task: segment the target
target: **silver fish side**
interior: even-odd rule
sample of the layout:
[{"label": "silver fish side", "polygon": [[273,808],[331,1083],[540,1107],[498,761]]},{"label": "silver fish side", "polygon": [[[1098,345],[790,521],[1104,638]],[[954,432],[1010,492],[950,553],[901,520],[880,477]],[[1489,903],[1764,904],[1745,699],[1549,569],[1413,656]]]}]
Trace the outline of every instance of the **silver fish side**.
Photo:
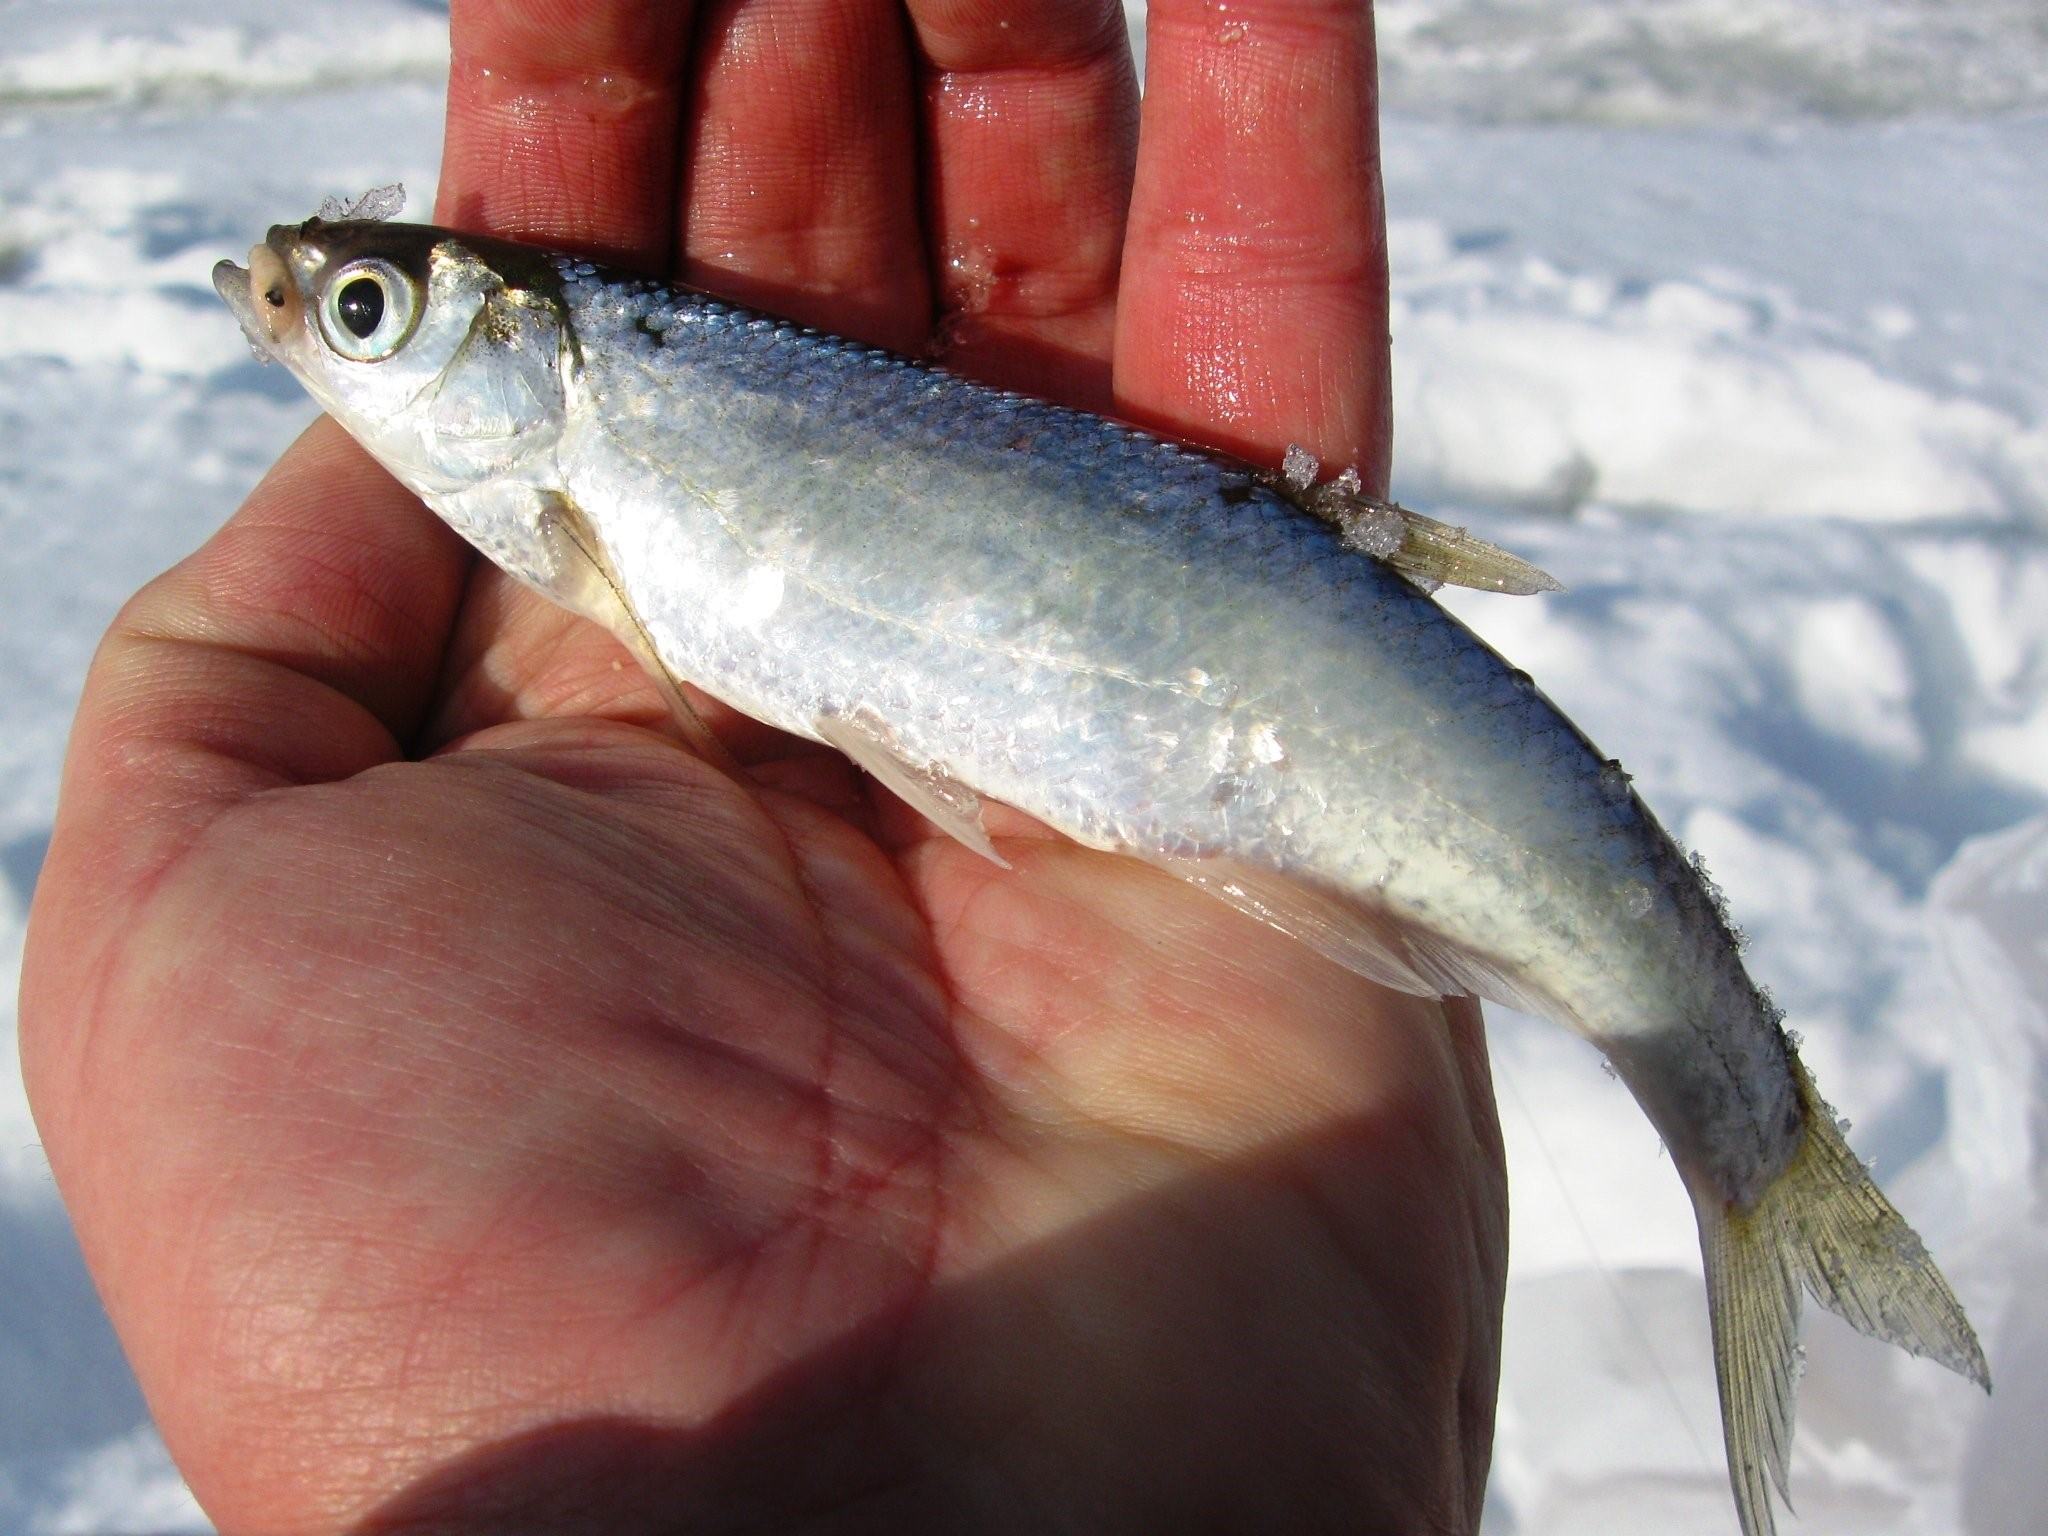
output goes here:
[{"label": "silver fish side", "polygon": [[1093,846],[1170,859],[1227,859],[1372,900],[1399,922],[1444,937],[1521,1000],[1564,1015],[1643,1084],[1666,1140],[1744,1203],[1787,1162],[1800,1132],[1796,1100],[1777,1017],[1743,975],[1732,938],[1687,860],[1613,768],[1531,683],[1424,594],[1233,464],[1092,415],[985,388],[866,347],[706,300],[564,264],[564,306],[582,351],[553,471],[567,498],[585,509],[667,664],[750,715],[814,738],[821,719],[866,717],[885,723],[896,748]]}]

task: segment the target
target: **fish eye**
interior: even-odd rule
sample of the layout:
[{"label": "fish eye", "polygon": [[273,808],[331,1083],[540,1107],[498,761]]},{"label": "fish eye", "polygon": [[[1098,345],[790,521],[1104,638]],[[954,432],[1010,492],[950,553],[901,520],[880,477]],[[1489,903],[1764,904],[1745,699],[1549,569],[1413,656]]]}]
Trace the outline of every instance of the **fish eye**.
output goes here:
[{"label": "fish eye", "polygon": [[416,285],[404,272],[385,260],[369,258],[350,263],[328,278],[319,311],[321,329],[330,348],[354,361],[373,362],[389,357],[409,338],[418,316]]}]

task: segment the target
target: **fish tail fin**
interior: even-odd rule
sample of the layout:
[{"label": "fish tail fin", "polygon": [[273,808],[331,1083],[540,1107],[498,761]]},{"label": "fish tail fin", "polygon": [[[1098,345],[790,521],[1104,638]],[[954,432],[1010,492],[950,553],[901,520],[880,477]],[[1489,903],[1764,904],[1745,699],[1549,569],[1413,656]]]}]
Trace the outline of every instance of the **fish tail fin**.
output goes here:
[{"label": "fish tail fin", "polygon": [[1989,1372],[1981,1347],[1959,1303],[1920,1240],[1876,1186],[1843,1138],[1832,1109],[1821,1100],[1804,1068],[1795,1063],[1807,1127],[1799,1152],[1750,1208],[1740,1211],[1704,1189],[1694,1191],[1704,1255],[1715,1358],[1730,1476],[1744,1536],[1771,1536],[1776,1528],[1765,1476],[1790,1509],[1787,1474],[1799,1364],[1797,1337],[1802,1288],[1861,1332],[1942,1364],[1989,1390]]}]

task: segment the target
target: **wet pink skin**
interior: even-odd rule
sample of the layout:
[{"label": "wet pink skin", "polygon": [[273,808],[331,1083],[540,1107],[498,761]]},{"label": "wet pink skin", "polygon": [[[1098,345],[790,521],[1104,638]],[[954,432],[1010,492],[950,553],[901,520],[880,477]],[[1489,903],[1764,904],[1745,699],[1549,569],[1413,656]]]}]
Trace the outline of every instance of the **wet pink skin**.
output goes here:
[{"label": "wet pink skin", "polygon": [[[706,706],[745,774],[737,780],[684,748],[651,688],[610,638],[502,581],[326,422],[308,431],[208,545],[135,596],[106,638],[82,700],[25,961],[21,1039],[36,1117],[92,1270],[178,1464],[225,1532],[1474,1528],[1490,1445],[1504,1253],[1504,1181],[1476,1008],[1389,995],[1162,875],[995,813],[1007,873],[944,839],[827,754]],[[703,6],[458,0],[441,221],[603,254],[1013,383],[1275,460],[1289,441],[1379,478],[1388,459],[1386,301],[1368,13],[1336,3],[1156,3],[1143,127],[1116,5],[750,0]]]}]

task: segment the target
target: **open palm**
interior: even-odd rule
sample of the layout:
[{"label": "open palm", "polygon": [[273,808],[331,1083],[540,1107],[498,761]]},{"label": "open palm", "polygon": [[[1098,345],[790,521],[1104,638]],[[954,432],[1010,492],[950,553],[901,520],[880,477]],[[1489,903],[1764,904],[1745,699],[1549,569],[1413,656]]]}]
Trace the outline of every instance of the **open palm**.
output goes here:
[{"label": "open palm", "polygon": [[[1499,1151],[1475,1009],[1389,995],[1139,863],[1080,849],[1010,812],[990,815],[1008,872],[943,839],[833,756],[707,705],[741,777],[690,753],[647,682],[608,637],[503,581],[323,421],[204,549],[134,599],[101,649],[81,709],[24,973],[23,1048],[39,1123],[91,1265],[174,1455],[225,1531],[1471,1528],[1490,1444],[1504,1238]],[[1380,476],[1387,455],[1384,273],[1367,8],[1274,1],[1241,18],[1155,2],[1143,142],[1117,5],[745,0],[702,6],[458,1],[442,221],[598,252],[909,351],[941,345],[954,367],[1272,459],[1291,440]]]}]

